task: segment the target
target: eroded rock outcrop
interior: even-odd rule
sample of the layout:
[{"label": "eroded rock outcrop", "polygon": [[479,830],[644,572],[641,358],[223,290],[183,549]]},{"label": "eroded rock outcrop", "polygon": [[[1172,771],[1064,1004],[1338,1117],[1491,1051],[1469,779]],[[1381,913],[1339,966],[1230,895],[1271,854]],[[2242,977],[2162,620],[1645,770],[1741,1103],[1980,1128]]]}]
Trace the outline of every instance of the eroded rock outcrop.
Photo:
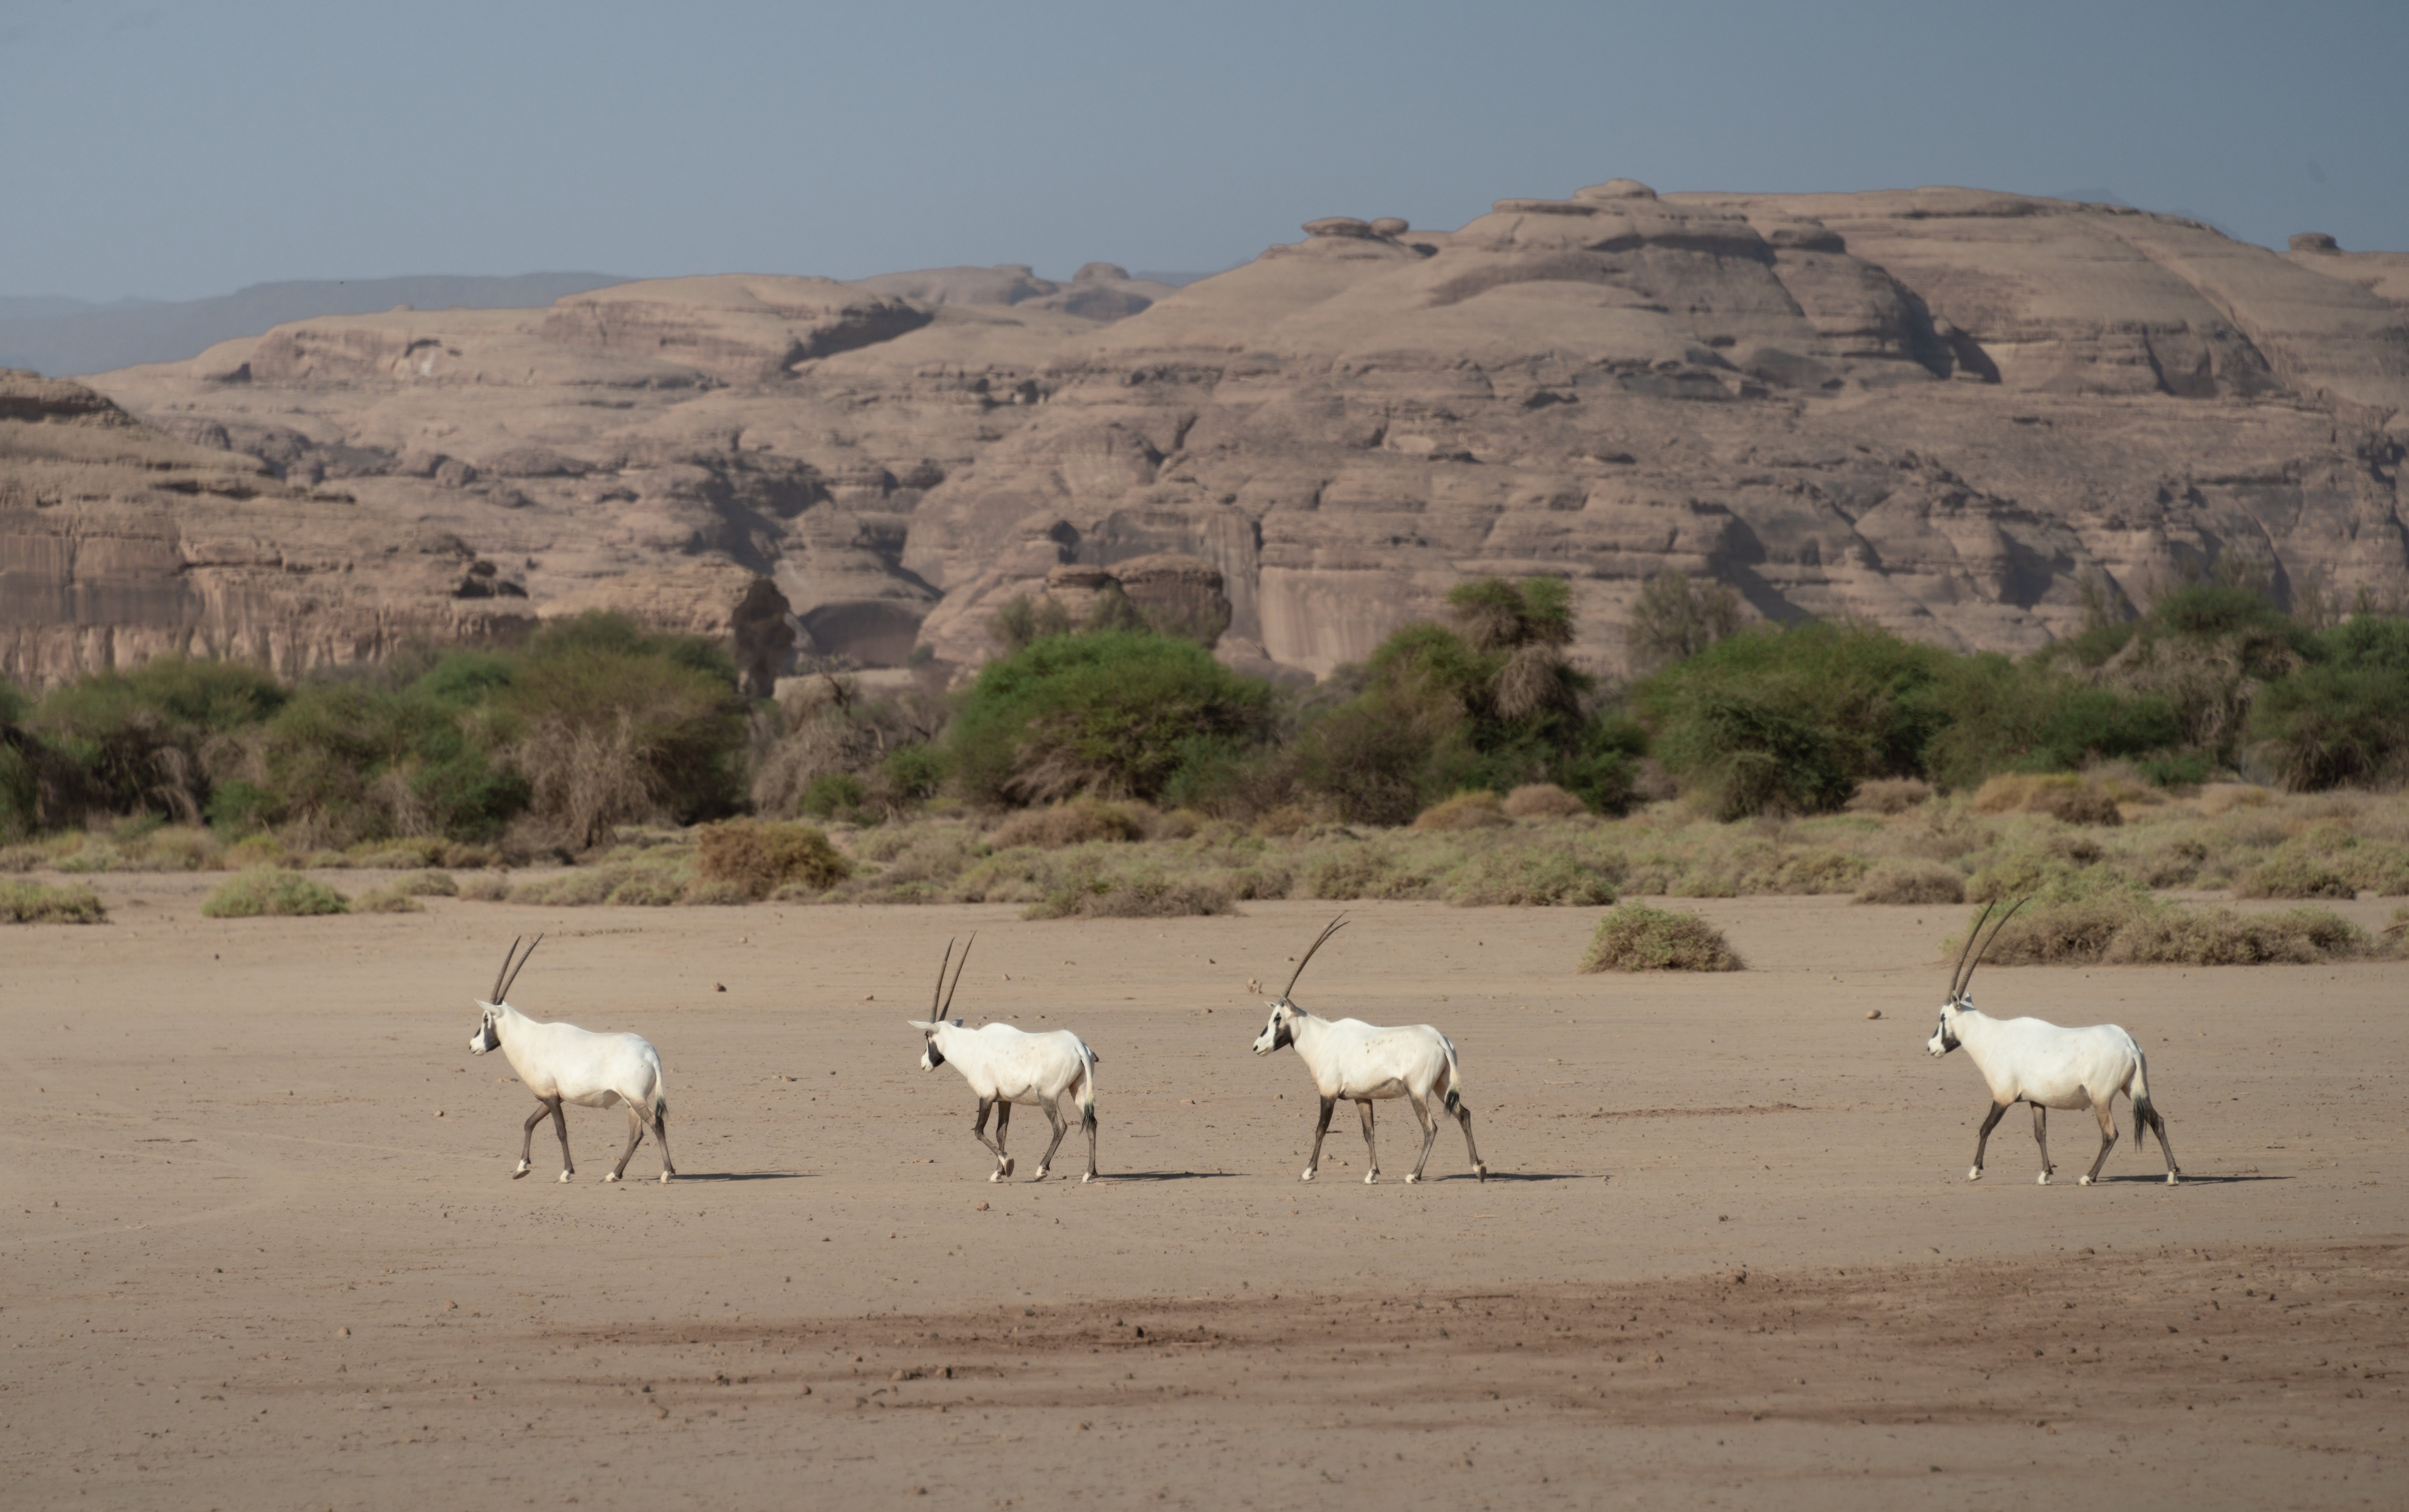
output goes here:
[{"label": "eroded rock outcrop", "polygon": [[1672,567],[1729,581],[1765,619],[1850,613],[1951,645],[2026,651],[2081,625],[2084,575],[2133,600],[2236,557],[2282,593],[2409,587],[2396,478],[2409,399],[2409,324],[2330,253],[2314,267],[2171,217],[1971,191],[1796,196],[1673,195],[1619,180],[1561,200],[1510,199],[1456,233],[1376,236],[1368,221],[1311,222],[1306,238],[1062,349],[1044,411],[923,502],[904,563],[946,593],[922,632],[945,656],[975,656],[992,607],[1064,561],[1098,565],[1164,549],[1203,555],[1225,573],[1235,637],[1316,671],[1357,657],[1472,572],[1551,573],[1576,583],[1588,663],[1620,668],[1623,619],[1644,579]]},{"label": "eroded rock outcrop", "polygon": [[2398,475],[2409,432],[2409,259],[2310,243],[2279,254],[2170,216],[1964,189],[1825,195],[1666,194],[1617,179],[1558,198],[1513,197],[1455,232],[1334,215],[1244,266],[1176,291],[1093,264],[1065,285],[1015,266],[832,281],[737,276],[620,285],[529,311],[403,311],[300,323],[175,364],[107,375],[97,386],[199,455],[215,447],[258,459],[252,476],[297,497],[339,491],[373,530],[460,542],[426,590],[441,610],[549,614],[602,605],[718,635],[760,578],[790,606],[798,653],[893,666],[922,643],[964,665],[991,654],[988,621],[1009,598],[1102,572],[1136,598],[1142,560],[1170,553],[1218,577],[1224,658],[1319,672],[1360,656],[1470,573],[1559,574],[1575,584],[1585,664],[1620,669],[1624,619],[1642,582],[1673,567],[1729,582],[1762,619],[1850,613],[1946,645],[2025,651],[2082,624],[2087,586],[2133,601],[2224,564],[2262,577],[2278,595],[2409,592]]},{"label": "eroded rock outcrop", "polygon": [[32,687],[171,653],[244,657],[294,675],[316,667],[382,659],[407,641],[508,639],[533,624],[524,608],[497,587],[464,595],[462,585],[501,576],[449,532],[366,513],[349,496],[288,484],[256,458],[180,439],[139,423],[89,387],[0,368],[0,676]]}]

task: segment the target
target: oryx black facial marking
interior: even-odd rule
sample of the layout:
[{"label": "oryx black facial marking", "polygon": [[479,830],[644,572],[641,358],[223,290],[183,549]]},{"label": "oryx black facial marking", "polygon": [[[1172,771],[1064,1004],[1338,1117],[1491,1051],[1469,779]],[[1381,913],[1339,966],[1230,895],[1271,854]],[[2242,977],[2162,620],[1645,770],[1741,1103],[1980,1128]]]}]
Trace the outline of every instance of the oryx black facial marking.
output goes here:
[{"label": "oryx black facial marking", "polygon": [[2133,1035],[2113,1023],[2070,1029],[2035,1017],[1995,1019],[1975,1010],[1969,992],[1970,978],[2028,898],[2015,902],[1985,937],[1983,930],[1998,904],[1987,905],[1969,934],[1952,975],[1950,989],[1926,1050],[1938,1058],[1963,1046],[1988,1086],[1992,1102],[1982,1124],[1969,1180],[1982,1180],[1988,1138],[2009,1107],[2024,1102],[2033,1108],[2033,1133],[2041,1162],[2038,1183],[2048,1186],[2056,1169],[2047,1146],[2047,1114],[2050,1109],[2090,1109],[2099,1124],[2102,1141],[2082,1184],[2094,1185],[2117,1138],[2113,1115],[2113,1100],[2122,1092],[2133,1100],[2136,1141],[2144,1128],[2157,1130],[2171,1185],[2181,1176],[2150,1101],[2145,1058]]}]

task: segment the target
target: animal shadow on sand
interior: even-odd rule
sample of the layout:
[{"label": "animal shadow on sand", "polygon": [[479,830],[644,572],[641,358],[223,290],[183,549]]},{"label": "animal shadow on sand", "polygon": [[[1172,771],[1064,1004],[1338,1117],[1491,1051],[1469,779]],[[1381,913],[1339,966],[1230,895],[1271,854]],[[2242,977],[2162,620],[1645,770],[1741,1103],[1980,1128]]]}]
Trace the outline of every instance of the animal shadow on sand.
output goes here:
[{"label": "animal shadow on sand", "polygon": [[[2286,1174],[2201,1174],[2187,1170],[2182,1173],[2180,1186],[2227,1185],[2263,1182],[2288,1181],[2295,1178]],[[2103,1175],[2096,1185],[2133,1185],[2165,1187],[2164,1174],[2144,1173],[2111,1176]]]},{"label": "animal shadow on sand", "polygon": [[1236,1173],[1222,1171],[1148,1171],[1141,1172],[1100,1173],[1097,1181],[1143,1181],[1157,1182],[1225,1178],[1236,1176]]},{"label": "animal shadow on sand", "polygon": [[[1487,1183],[1536,1182],[1551,1182],[1589,1179],[1583,1174],[1575,1173],[1506,1172],[1493,1170],[1484,1177]],[[1425,1177],[1431,1183],[1475,1180],[1483,1179],[1469,1171]],[[1610,1175],[1599,1178],[1610,1180]]]},{"label": "animal shadow on sand", "polygon": [[719,1182],[723,1183],[799,1179],[815,1179],[811,1173],[785,1171],[750,1171],[744,1172],[692,1173],[680,1172],[673,1179],[672,1185],[703,1182]]}]

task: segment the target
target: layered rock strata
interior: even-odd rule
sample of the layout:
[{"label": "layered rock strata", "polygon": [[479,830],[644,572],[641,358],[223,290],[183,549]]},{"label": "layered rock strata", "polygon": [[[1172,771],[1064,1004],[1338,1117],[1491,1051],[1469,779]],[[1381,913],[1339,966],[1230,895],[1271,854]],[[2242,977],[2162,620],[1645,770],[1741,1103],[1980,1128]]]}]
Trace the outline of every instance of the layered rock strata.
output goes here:
[{"label": "layered rock strata", "polygon": [[[1419,232],[1398,218],[1328,217],[1245,266],[1173,292],[1098,264],[1060,285],[1016,266],[829,281],[733,276],[617,285],[527,311],[395,312],[296,323],[181,363],[107,374],[96,386],[192,446],[244,453],[295,497],[339,490],[365,535],[456,539],[471,560],[426,590],[435,610],[551,614],[600,605],[719,635],[760,578],[789,606],[795,654],[894,666],[922,644],[964,666],[989,655],[994,610],[1070,569],[1120,573],[1166,552],[1219,573],[1229,659],[1321,672],[1361,655],[1468,575],[1549,573],[1574,583],[1587,666],[1621,670],[1623,624],[1642,582],[1671,568],[1727,581],[1763,620],[1851,614],[1947,645],[2024,652],[2080,626],[2090,610],[2215,572],[2263,580],[2280,598],[2409,595],[2398,476],[2409,428],[2409,327],[2400,254],[2344,252],[2313,238],[2286,254],[2238,243],[2195,223],[2107,207],[1951,189],[1843,195],[1666,195],[1621,179],[1559,199],[1512,198],[1458,231]],[[82,654],[40,649],[20,663],[65,667]]]}]

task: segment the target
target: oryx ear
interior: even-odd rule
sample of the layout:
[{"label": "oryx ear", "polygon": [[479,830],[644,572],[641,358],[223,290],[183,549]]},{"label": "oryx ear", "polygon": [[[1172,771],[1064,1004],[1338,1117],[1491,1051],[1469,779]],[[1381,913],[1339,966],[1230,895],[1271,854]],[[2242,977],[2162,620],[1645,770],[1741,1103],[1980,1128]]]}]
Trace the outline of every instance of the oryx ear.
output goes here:
[{"label": "oryx ear", "polygon": [[957,1018],[951,1021],[951,1027],[958,1029],[964,1028],[966,1020],[960,1018]]}]

